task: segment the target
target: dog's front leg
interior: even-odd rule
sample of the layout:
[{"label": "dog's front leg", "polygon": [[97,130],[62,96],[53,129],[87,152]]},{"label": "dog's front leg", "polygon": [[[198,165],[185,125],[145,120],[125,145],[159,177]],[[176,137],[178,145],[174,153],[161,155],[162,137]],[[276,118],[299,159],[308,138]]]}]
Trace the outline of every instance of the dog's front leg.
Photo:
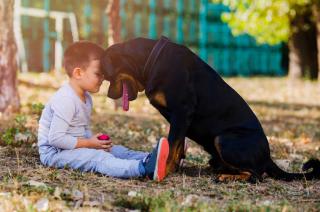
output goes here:
[{"label": "dog's front leg", "polygon": [[180,162],[180,161],[184,155],[184,149],[185,139],[186,133],[191,121],[190,113],[186,111],[181,110],[173,113],[172,114],[170,120],[170,130],[169,132],[168,139],[170,147],[170,151],[167,163],[166,173],[168,174],[174,172],[178,166]]}]

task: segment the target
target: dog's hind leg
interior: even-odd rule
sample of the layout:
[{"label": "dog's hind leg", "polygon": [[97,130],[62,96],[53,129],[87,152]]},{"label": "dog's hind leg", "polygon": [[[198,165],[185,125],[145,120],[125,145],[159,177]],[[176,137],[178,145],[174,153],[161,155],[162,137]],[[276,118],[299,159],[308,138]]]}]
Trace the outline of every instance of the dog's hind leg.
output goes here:
[{"label": "dog's hind leg", "polygon": [[218,183],[221,182],[236,181],[234,180],[241,181],[248,181],[254,183],[258,181],[260,181],[252,173],[248,172],[241,172],[240,170],[226,164],[218,157],[213,157],[215,158],[210,159],[209,163],[212,169],[213,174],[215,174],[215,176],[214,181]]},{"label": "dog's hind leg", "polygon": [[240,172],[239,170],[224,164],[220,159],[221,158],[214,157],[209,160],[209,163],[213,173],[216,174],[228,174],[235,175],[240,174]]},{"label": "dog's hind leg", "polygon": [[[231,136],[227,135],[228,136],[219,136],[215,138],[214,145],[216,154],[212,157],[211,165],[214,171],[216,171],[220,174],[226,175],[230,175],[229,177],[225,176],[220,179],[224,179],[229,178],[232,180],[244,180],[252,182],[262,181],[262,176],[263,172],[257,161],[259,161],[259,158],[254,156],[255,155],[251,152],[256,150],[254,146],[250,146],[250,141],[247,140],[247,138],[243,139],[236,139],[232,134]],[[233,175],[239,175],[237,176],[231,176]]]},{"label": "dog's hind leg", "polygon": [[235,168],[230,166],[223,161],[220,156],[221,154],[217,148],[213,145],[211,144],[213,143],[207,140],[207,142],[204,142],[199,145],[201,145],[203,146],[205,151],[206,151],[211,155],[211,159],[209,160],[209,164],[212,170],[213,174],[221,174],[232,175],[236,175],[240,174],[240,172],[239,170]]}]

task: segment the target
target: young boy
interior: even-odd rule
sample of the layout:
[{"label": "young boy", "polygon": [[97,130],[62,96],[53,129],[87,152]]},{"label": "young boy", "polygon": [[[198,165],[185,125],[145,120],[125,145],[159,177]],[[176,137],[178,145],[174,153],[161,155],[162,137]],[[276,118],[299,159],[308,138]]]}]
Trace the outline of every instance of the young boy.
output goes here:
[{"label": "young boy", "polygon": [[92,100],[89,93],[98,93],[104,77],[100,71],[100,59],[103,49],[96,44],[86,41],[80,41],[69,46],[64,53],[64,66],[69,78],[69,82],[63,85],[53,96],[46,105],[42,113],[39,123],[38,140],[38,144],[41,162],[47,166],[59,168],[68,167],[82,171],[95,172],[119,178],[146,177],[154,180],[161,181],[165,176],[166,163],[169,152],[169,147],[167,139],[161,138],[156,147],[150,154],[144,152],[134,151],[122,146],[118,145],[113,146],[111,141],[98,140],[99,133],[93,136],[89,128],[92,105]]}]

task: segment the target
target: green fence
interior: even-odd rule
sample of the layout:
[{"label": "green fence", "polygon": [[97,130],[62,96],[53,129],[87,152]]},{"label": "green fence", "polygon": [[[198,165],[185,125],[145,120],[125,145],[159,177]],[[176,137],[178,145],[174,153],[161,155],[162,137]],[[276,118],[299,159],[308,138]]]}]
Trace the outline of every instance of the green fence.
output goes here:
[{"label": "green fence", "polygon": [[150,0],[147,5],[146,1],[138,0],[122,0],[121,12],[120,12],[123,25],[121,36],[125,40],[139,36],[157,38],[161,35],[165,35],[177,42],[185,45],[191,48],[220,73],[225,76],[238,75],[246,76],[255,74],[270,75],[283,75],[283,69],[281,65],[282,54],[280,45],[273,46],[265,45],[258,45],[254,38],[247,35],[243,35],[235,37],[231,35],[231,31],[227,24],[223,23],[220,18],[221,13],[228,10],[225,6],[210,3],[206,0],[164,0],[160,1]]},{"label": "green fence", "polygon": [[[235,37],[231,34],[230,28],[220,20],[220,14],[228,9],[222,5],[213,4],[206,0],[120,0],[121,7],[120,14],[122,26],[121,31],[122,40],[125,40],[136,37],[147,37],[156,39],[161,35],[165,35],[174,41],[185,45],[190,48],[213,67],[224,76],[239,75],[246,76],[258,74],[263,75],[280,75],[284,74],[284,70],[281,64],[282,54],[280,45],[273,46],[265,45],[257,45],[254,38],[247,35],[243,35]],[[57,0],[53,1],[47,0],[22,0],[23,6],[43,8],[47,10],[72,11],[76,14],[80,32],[80,38],[91,40],[107,47],[107,36],[108,20],[105,12],[107,1],[85,0]],[[29,67],[33,70],[48,70],[52,68],[54,47],[53,43],[55,38],[51,21],[47,19],[41,20],[34,18],[22,17],[22,27],[27,51]],[[71,42],[71,35],[70,28],[64,27],[64,46]],[[29,31],[32,25],[33,30]],[[40,46],[34,49],[33,46]]]},{"label": "green fence", "polygon": [[[80,35],[80,39],[84,39],[99,43],[100,45],[107,46],[107,34],[108,22],[105,12],[107,1],[87,0],[21,0],[21,4],[23,7],[30,8],[44,9],[46,11],[51,11],[74,12],[76,16]],[[24,41],[29,70],[34,71],[48,71],[54,68],[54,57],[55,47],[54,43],[57,38],[57,34],[55,31],[55,21],[48,18],[44,18],[32,17],[23,15],[21,18],[21,29]],[[68,44],[72,43],[72,36],[70,24],[64,21],[63,36],[63,47],[65,48]]]}]

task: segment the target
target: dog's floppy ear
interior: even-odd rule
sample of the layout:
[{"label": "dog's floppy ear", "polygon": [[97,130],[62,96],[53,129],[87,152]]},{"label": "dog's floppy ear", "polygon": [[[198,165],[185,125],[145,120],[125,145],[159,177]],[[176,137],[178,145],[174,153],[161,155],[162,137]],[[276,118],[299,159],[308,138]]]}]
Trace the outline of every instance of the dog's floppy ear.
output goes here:
[{"label": "dog's floppy ear", "polygon": [[107,48],[103,54],[102,57],[101,61],[102,69],[106,79],[109,80],[116,76],[117,67],[117,62],[116,55],[119,55],[121,50],[122,46],[121,44],[114,44]]},{"label": "dog's floppy ear", "polygon": [[137,68],[132,58],[131,59],[131,55],[126,53],[127,51],[124,44],[120,43],[121,44],[115,44],[107,48],[102,58],[102,65],[103,71],[107,80],[111,79],[121,72],[126,73],[133,75],[137,75],[136,70]]}]

